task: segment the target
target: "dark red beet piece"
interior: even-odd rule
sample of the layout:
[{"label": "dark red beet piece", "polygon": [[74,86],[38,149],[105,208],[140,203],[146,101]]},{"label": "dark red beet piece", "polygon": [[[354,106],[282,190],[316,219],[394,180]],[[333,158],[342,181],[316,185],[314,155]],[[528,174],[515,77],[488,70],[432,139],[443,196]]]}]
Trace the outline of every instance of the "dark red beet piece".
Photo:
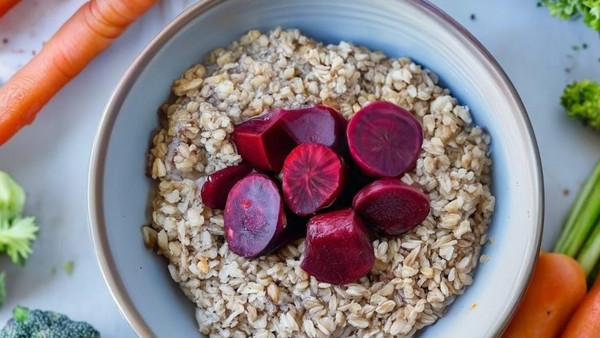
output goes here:
[{"label": "dark red beet piece", "polygon": [[296,214],[304,216],[310,215],[323,208],[330,206],[340,194],[346,181],[346,169],[342,160],[334,151],[324,145],[313,143],[300,144],[293,150],[284,162],[282,187],[285,200],[290,210]]},{"label": "dark red beet piece", "polygon": [[361,170],[367,175],[373,177],[397,177],[413,167],[420,153],[423,141],[423,133],[421,124],[410,112],[389,102],[379,101],[368,105],[355,114],[348,124],[347,132],[348,146],[350,154]]},{"label": "dark red beet piece", "polygon": [[367,224],[376,227],[386,233],[393,235],[401,234],[410,230],[425,220],[430,211],[430,206],[428,198],[419,188],[407,185],[397,179],[380,179],[368,185],[364,188],[354,197],[353,204],[353,208],[363,219]]},{"label": "dark red beet piece", "polygon": [[288,135],[279,122],[282,116],[283,110],[276,109],[263,116],[251,119],[235,126],[233,134],[233,140],[239,153],[243,159],[253,165],[256,169],[278,173],[281,171],[284,161],[286,157],[296,145],[295,141]]},{"label": "dark red beet piece", "polygon": [[286,237],[287,219],[281,195],[277,186],[268,176],[257,173],[252,173],[234,185],[229,194],[224,212],[224,224],[226,239],[231,251],[243,257],[255,257],[268,254],[285,243]]},{"label": "dark red beet piece", "polygon": [[312,217],[307,226],[307,237],[305,243],[305,250],[301,265],[304,270],[319,281],[338,285],[354,282],[367,274],[373,267],[375,260],[374,253],[368,230],[361,219],[350,209],[322,214]]},{"label": "dark red beet piece", "polygon": [[297,144],[310,143],[316,143],[324,145],[330,148],[339,154],[343,154],[346,148],[345,144],[347,121],[340,113],[333,108],[321,105],[317,106],[293,110],[285,110],[282,115],[281,122],[283,127],[290,136]]},{"label": "dark red beet piece", "polygon": [[236,183],[248,175],[254,168],[248,163],[241,163],[240,165],[232,166],[222,169],[211,174],[203,186],[201,192],[201,197],[204,205],[206,205],[212,208],[223,209],[225,208],[227,197],[230,191]]}]

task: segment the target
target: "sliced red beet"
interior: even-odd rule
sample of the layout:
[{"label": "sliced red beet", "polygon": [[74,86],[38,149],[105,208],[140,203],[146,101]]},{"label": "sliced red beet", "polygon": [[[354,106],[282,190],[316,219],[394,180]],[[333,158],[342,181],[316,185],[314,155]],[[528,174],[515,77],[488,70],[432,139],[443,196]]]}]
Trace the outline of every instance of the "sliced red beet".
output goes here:
[{"label": "sliced red beet", "polygon": [[347,130],[347,140],[350,154],[361,170],[367,175],[374,177],[397,177],[413,167],[420,153],[423,141],[423,133],[421,124],[410,112],[389,102],[379,101],[368,105],[355,114],[349,123]]},{"label": "sliced red beet", "polygon": [[234,185],[229,194],[224,212],[224,224],[226,239],[231,251],[243,257],[255,257],[268,254],[286,242],[286,230],[288,223],[281,195],[277,186],[268,176],[257,173],[252,173]]},{"label": "sliced red beet", "polygon": [[418,188],[407,185],[397,179],[380,179],[368,185],[364,188],[354,197],[353,204],[353,208],[363,219],[369,225],[374,226],[386,233],[394,235],[401,234],[410,230],[425,220],[430,211],[430,205],[427,196]]},{"label": "sliced red beet", "polygon": [[314,143],[308,143],[300,145],[293,150],[284,162],[282,187],[285,200],[290,210],[296,214],[304,216],[310,215],[323,208],[330,206],[340,194],[346,181],[346,169],[342,160],[335,152],[326,146]]},{"label": "sliced red beet", "polygon": [[251,119],[235,126],[233,134],[233,140],[239,153],[243,159],[253,165],[256,169],[278,173],[281,171],[284,161],[286,157],[296,145],[295,141],[289,136],[281,125],[280,120],[284,110],[276,109],[263,116]]},{"label": "sliced red beet", "polygon": [[324,145],[330,148],[339,154],[343,154],[346,148],[345,144],[347,121],[340,113],[333,108],[321,105],[317,106],[293,110],[285,110],[282,116],[281,121],[282,125],[288,134],[294,139],[297,144],[310,143],[316,143]]},{"label": "sliced red beet", "polygon": [[305,250],[301,265],[304,270],[319,281],[339,285],[354,282],[369,273],[373,266],[375,261],[374,253],[368,230],[361,219],[351,209],[347,209],[318,215],[311,218],[307,226],[307,237],[305,243]]},{"label": "sliced red beet", "polygon": [[223,209],[225,208],[227,197],[230,191],[236,183],[248,175],[254,168],[248,163],[242,163],[236,166],[232,166],[222,169],[211,174],[203,186],[201,192],[202,203],[212,208]]}]

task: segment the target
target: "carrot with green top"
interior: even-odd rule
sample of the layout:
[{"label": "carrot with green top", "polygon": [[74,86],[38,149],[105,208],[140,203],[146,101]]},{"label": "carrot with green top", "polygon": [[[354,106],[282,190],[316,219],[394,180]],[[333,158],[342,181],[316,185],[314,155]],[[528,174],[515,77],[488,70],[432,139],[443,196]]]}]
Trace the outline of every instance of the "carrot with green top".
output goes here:
[{"label": "carrot with green top", "polygon": [[76,76],[98,55],[102,52],[137,19],[159,0],[91,0],[83,5],[59,30],[45,45],[41,52],[31,61],[12,77],[5,85],[0,88],[0,146],[7,141],[23,127],[32,123],[37,114],[47,102],[71,80]]},{"label": "carrot with green top", "polygon": [[2,17],[4,15],[12,8],[22,0],[0,0],[0,17]]},{"label": "carrot with green top", "polygon": [[577,306],[586,293],[586,275],[575,259],[563,254],[541,252],[527,292],[512,320],[502,337],[507,338],[523,338],[527,337],[544,338],[555,338],[561,333]]},{"label": "carrot with green top", "polygon": [[[576,337],[600,337],[600,309],[600,282],[598,282],[586,297],[586,279],[593,281],[600,267],[600,161],[581,189],[570,211],[555,249],[556,253],[541,253],[527,292],[503,337],[514,338],[526,337],[547,338],[558,337],[566,326],[563,337],[567,338]],[[573,319],[569,319],[573,314]]]}]

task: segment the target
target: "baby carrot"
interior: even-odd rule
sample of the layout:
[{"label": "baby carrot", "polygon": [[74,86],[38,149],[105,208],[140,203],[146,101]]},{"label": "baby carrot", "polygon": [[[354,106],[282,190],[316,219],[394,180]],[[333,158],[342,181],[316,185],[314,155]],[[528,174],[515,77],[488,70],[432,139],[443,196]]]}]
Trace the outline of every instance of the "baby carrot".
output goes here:
[{"label": "baby carrot", "polygon": [[36,115],[47,102],[71,80],[83,70],[96,56],[102,52],[133,22],[159,0],[91,0],[83,5],[59,30],[45,45],[41,52],[31,61],[12,77],[5,85],[0,88],[0,146],[6,142],[24,126],[32,123]]},{"label": "baby carrot", "polygon": [[541,252],[527,292],[511,322],[502,337],[507,338],[522,338],[526,337],[547,338],[556,338],[560,333],[586,292],[586,278],[583,270],[573,258],[562,254]]},{"label": "baby carrot", "polygon": [[561,337],[562,338],[593,338],[600,337],[600,279],[597,279],[592,288],[582,301],[569,321],[566,328]]},{"label": "baby carrot", "polygon": [[22,0],[0,0],[0,17],[1,17],[5,14],[13,7]]}]

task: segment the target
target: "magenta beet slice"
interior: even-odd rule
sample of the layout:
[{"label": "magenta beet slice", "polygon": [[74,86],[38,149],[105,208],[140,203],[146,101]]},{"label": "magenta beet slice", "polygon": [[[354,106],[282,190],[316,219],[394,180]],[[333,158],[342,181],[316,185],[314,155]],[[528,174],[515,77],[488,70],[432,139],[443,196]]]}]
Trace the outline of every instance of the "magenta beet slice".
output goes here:
[{"label": "magenta beet slice", "polygon": [[367,175],[374,177],[397,177],[413,167],[420,153],[423,141],[423,131],[420,123],[410,112],[389,102],[379,101],[368,105],[355,114],[348,124],[347,133],[347,141],[350,154],[361,170]]},{"label": "magenta beet slice", "polygon": [[397,179],[388,179],[378,180],[368,185],[356,194],[353,201],[353,208],[368,225],[374,226],[386,233],[394,235],[401,234],[410,230],[425,220],[430,211],[430,206],[428,198],[419,188],[407,185]]},{"label": "magenta beet slice", "polygon": [[326,146],[314,143],[305,143],[295,148],[286,159],[283,168],[283,179],[282,184],[285,201],[290,210],[296,214],[304,216],[313,214],[318,210],[330,206],[340,194],[346,180],[346,169],[342,160],[335,152]]},{"label": "magenta beet slice", "polygon": [[304,256],[301,263],[301,268],[319,281],[338,285],[356,281],[367,274],[373,267],[375,260],[374,252],[368,231],[362,220],[350,209],[334,211],[312,217],[307,226],[307,233]]},{"label": "magenta beet slice", "polygon": [[280,172],[286,157],[296,145],[295,141],[288,135],[279,122],[282,116],[283,110],[276,109],[263,116],[251,119],[235,126],[233,134],[233,140],[239,153],[243,159],[253,165],[256,169],[275,172]]},{"label": "magenta beet slice", "polygon": [[202,203],[212,208],[223,209],[225,208],[227,197],[230,191],[236,183],[248,175],[254,168],[248,163],[241,163],[241,164],[225,168],[215,172],[210,175],[202,188],[201,193]]},{"label": "magenta beet slice", "polygon": [[243,257],[255,257],[267,254],[279,247],[287,240],[286,236],[287,219],[281,195],[275,182],[265,175],[257,173],[251,173],[234,185],[229,194],[224,212],[224,224],[226,239],[231,251]]},{"label": "magenta beet slice", "polygon": [[339,154],[343,153],[345,149],[345,136],[347,124],[347,120],[337,111],[333,108],[321,105],[317,106],[293,110],[284,110],[281,120],[282,125],[286,131],[297,144],[310,143],[316,143],[324,145],[330,148]]}]

